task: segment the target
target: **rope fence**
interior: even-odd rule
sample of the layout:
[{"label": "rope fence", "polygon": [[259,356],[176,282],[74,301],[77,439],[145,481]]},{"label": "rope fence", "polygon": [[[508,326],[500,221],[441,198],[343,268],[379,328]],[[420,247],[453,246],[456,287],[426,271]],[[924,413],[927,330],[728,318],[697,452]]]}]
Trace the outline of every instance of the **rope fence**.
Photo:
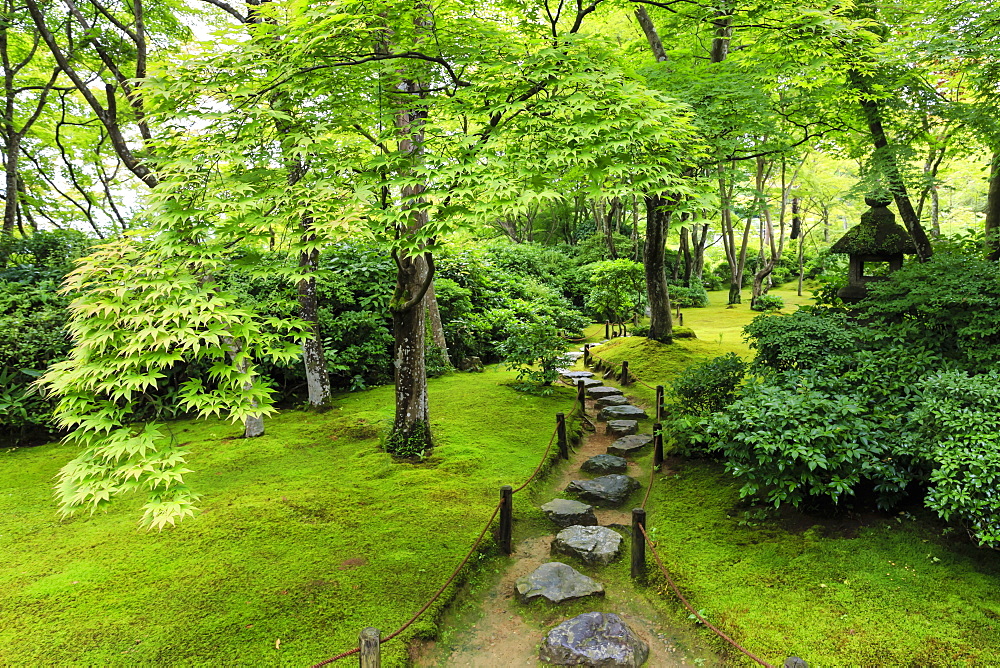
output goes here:
[{"label": "rope fence", "polygon": [[[576,403],[568,415],[557,413],[557,424],[554,429],[539,463],[528,479],[515,489],[508,486],[501,487],[501,499],[494,508],[492,514],[475,541],[464,557],[445,582],[419,610],[395,631],[375,641],[373,636],[378,636],[378,630],[370,627],[362,630],[358,646],[315,664],[310,668],[320,668],[350,656],[362,653],[361,661],[362,665],[378,665],[379,646],[397,637],[419,619],[440,597],[455,580],[478,548],[497,516],[501,513],[500,536],[501,549],[510,555],[510,532],[512,516],[512,495],[523,490],[530,485],[544,468],[549,459],[552,446],[558,435],[562,450],[565,443],[565,421],[575,416],[580,407],[580,403]],[[372,654],[369,663],[365,662],[366,650]],[[579,415],[589,422],[584,411]]]}]

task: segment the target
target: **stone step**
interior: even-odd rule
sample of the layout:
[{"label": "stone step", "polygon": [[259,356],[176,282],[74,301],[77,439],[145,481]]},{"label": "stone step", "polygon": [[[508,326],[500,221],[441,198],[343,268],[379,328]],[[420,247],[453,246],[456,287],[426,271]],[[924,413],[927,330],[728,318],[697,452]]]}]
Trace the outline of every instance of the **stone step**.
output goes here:
[{"label": "stone step", "polygon": [[620,406],[609,406],[602,409],[597,417],[598,421],[623,420],[643,420],[648,419],[648,415],[643,409],[630,405],[622,405]]},{"label": "stone step", "polygon": [[600,385],[592,387],[588,387],[586,391],[587,396],[596,399],[612,396],[619,396],[623,395],[622,390],[609,386]]},{"label": "stone step", "polygon": [[608,454],[620,456],[625,456],[636,453],[651,443],[652,443],[652,435],[644,434],[640,435],[635,434],[624,436],[613,442],[607,449]]},{"label": "stone step", "polygon": [[571,526],[559,532],[552,543],[551,549],[553,553],[567,555],[577,558],[586,564],[604,566],[609,564],[619,556],[621,551],[622,537],[614,530],[599,526]]},{"label": "stone step", "polygon": [[550,520],[560,527],[565,527],[577,525],[592,526],[598,525],[598,521],[594,513],[593,506],[575,500],[561,499],[555,499],[541,506],[542,510]]},{"label": "stone step", "polygon": [[582,614],[559,624],[546,635],[539,650],[539,660],[555,665],[599,666],[603,668],[637,668],[647,661],[649,654],[649,647],[617,614],[591,612]]},{"label": "stone step", "polygon": [[633,492],[641,486],[639,482],[629,476],[618,474],[611,474],[588,480],[574,480],[567,486],[565,491],[575,495],[586,501],[602,506],[616,507],[624,503]]},{"label": "stone step", "polygon": [[515,583],[515,590],[519,599],[526,604],[541,598],[555,604],[596,595],[603,596],[605,592],[601,583],[579,572],[570,566],[560,562],[550,562],[541,565],[531,574],[518,578]]},{"label": "stone step", "polygon": [[575,382],[576,380],[581,379],[593,378],[594,374],[589,371],[567,371],[560,374],[562,377]]},{"label": "stone step", "polygon": [[616,473],[625,473],[628,465],[628,461],[621,457],[609,454],[600,454],[588,459],[581,464],[581,470],[591,474],[602,475]]},{"label": "stone step", "polygon": [[621,395],[611,395],[596,399],[594,405],[598,410],[609,406],[617,406],[628,405],[629,403],[628,399]]},{"label": "stone step", "polygon": [[606,424],[606,434],[618,437],[637,434],[638,429],[638,422],[635,420],[609,420]]}]

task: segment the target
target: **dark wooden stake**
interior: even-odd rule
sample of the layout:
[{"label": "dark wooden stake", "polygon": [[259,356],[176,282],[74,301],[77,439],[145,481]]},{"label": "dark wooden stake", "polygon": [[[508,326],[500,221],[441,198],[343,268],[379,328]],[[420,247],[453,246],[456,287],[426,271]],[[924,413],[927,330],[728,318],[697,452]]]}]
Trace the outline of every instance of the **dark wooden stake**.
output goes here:
[{"label": "dark wooden stake", "polygon": [[585,412],[586,405],[585,404],[586,399],[585,384],[583,379],[578,379],[578,389],[577,400],[580,406],[581,412]]},{"label": "dark wooden stake", "polygon": [[680,313],[679,311],[678,316],[679,326],[683,326],[683,313]]},{"label": "dark wooden stake", "polygon": [[590,344],[585,344],[584,349],[584,366],[590,366]]},{"label": "dark wooden stake", "polygon": [[621,371],[620,381],[623,386],[629,385],[631,381],[629,373],[629,365],[628,361],[623,361]]},{"label": "dark wooden stake", "polygon": [[632,525],[631,566],[631,576],[634,580],[645,576],[646,568],[646,560],[645,555],[646,543],[642,531],[639,527],[645,528],[646,524],[646,511],[640,508],[635,508],[632,512]]},{"label": "dark wooden stake", "polygon": [[499,538],[500,547],[504,554],[508,555],[512,555],[512,526],[513,522],[512,511],[512,495],[513,491],[511,485],[505,485],[500,488],[501,507],[500,511]]},{"label": "dark wooden stake", "polygon": [[656,422],[662,422],[663,413],[664,386],[658,385],[656,388]]},{"label": "dark wooden stake", "polygon": [[610,323],[606,321],[605,326],[605,339],[609,339],[611,338],[610,331]]},{"label": "dark wooden stake", "polygon": [[360,668],[380,668],[381,664],[380,655],[380,633],[379,629],[371,627],[366,627],[361,632],[359,636],[359,664]]},{"label": "dark wooden stake", "polygon": [[560,453],[560,456],[564,459],[569,460],[569,452],[566,428],[565,414],[561,412],[556,414],[557,424],[557,435]]},{"label": "dark wooden stake", "polygon": [[653,466],[657,467],[661,465],[664,459],[663,452],[663,436],[661,424],[656,424],[654,427],[654,432],[653,441],[654,445]]}]

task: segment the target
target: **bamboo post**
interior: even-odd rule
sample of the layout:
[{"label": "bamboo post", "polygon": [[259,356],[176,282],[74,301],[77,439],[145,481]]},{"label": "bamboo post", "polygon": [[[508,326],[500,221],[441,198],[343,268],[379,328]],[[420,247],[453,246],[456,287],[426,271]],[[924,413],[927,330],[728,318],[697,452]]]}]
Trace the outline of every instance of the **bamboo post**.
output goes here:
[{"label": "bamboo post", "polygon": [[640,508],[634,508],[632,512],[631,557],[631,576],[634,580],[645,576],[646,566],[645,554],[646,542],[640,527],[645,528],[646,522],[646,511]]},{"label": "bamboo post", "polygon": [[566,428],[565,413],[560,412],[556,414],[558,441],[560,456],[564,459],[569,460],[569,452]]},{"label": "bamboo post", "polygon": [[623,361],[621,370],[620,381],[623,386],[630,384],[629,365],[628,361]]},{"label": "bamboo post", "polygon": [[585,413],[585,409],[586,407],[585,403],[586,399],[585,384],[583,379],[579,379],[577,387],[578,387],[577,400],[580,406],[581,412]]},{"label": "bamboo post", "polygon": [[359,664],[360,668],[380,668],[381,664],[380,655],[380,633],[379,629],[371,627],[366,627],[361,632],[359,636]]},{"label": "bamboo post", "polygon": [[660,385],[656,385],[656,402],[655,409],[656,415],[655,419],[657,423],[662,422],[663,412],[664,386]]},{"label": "bamboo post", "polygon": [[501,505],[500,512],[499,535],[499,543],[502,552],[508,556],[512,554],[512,525],[513,521],[512,512],[512,487],[509,485],[503,485],[500,490]]}]

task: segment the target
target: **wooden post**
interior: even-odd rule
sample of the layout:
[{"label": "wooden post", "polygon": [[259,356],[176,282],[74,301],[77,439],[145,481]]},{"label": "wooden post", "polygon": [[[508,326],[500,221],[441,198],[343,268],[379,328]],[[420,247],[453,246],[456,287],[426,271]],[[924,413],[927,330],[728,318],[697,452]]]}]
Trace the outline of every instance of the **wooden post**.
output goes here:
[{"label": "wooden post", "polygon": [[590,366],[590,344],[585,344],[584,349],[584,355],[583,360],[584,366]]},{"label": "wooden post", "polygon": [[577,400],[580,406],[581,412],[585,413],[586,404],[585,403],[586,399],[585,384],[583,379],[578,379],[578,389]]},{"label": "wooden post", "polygon": [[610,323],[606,320],[605,327],[605,339],[609,339],[611,338],[610,333]]},{"label": "wooden post", "polygon": [[630,384],[629,365],[628,361],[623,361],[621,370],[620,381],[623,386]]},{"label": "wooden post", "polygon": [[663,412],[664,386],[660,385],[656,385],[656,404],[655,409],[656,415],[655,419],[657,423],[662,422]]},{"label": "wooden post", "polygon": [[645,576],[646,566],[645,553],[646,543],[640,526],[645,529],[646,521],[646,511],[640,508],[634,508],[632,512],[631,576],[634,580]]},{"label": "wooden post", "polygon": [[508,485],[501,486],[500,495],[501,501],[499,531],[499,542],[501,551],[508,556],[512,554],[512,487]]},{"label": "wooden post", "polygon": [[678,313],[679,326],[683,326],[683,313],[679,312]]},{"label": "wooden post", "polygon": [[560,412],[556,414],[557,424],[558,443],[561,457],[567,460],[569,459],[569,453],[567,437],[565,417],[564,413]]},{"label": "wooden post", "polygon": [[371,627],[366,627],[361,632],[359,636],[359,664],[360,668],[380,668],[381,664],[380,657],[380,633],[379,629]]},{"label": "wooden post", "polygon": [[653,429],[654,429],[653,436],[654,451],[653,460],[653,466],[657,467],[661,465],[663,461],[663,440],[662,425],[659,423],[655,423]]}]

